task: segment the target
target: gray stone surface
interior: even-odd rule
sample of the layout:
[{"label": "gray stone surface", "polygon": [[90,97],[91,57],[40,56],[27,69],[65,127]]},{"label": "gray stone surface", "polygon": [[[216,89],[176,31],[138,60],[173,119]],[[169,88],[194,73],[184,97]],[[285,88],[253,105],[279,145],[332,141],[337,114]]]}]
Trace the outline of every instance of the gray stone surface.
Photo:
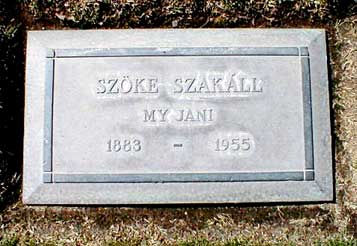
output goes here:
[{"label": "gray stone surface", "polygon": [[282,30],[242,29],[212,29],[200,30],[187,29],[183,30],[51,31],[28,31],[26,82],[23,201],[28,204],[120,204],[237,203],[327,201],[333,200],[333,180],[325,32],[317,29]]}]

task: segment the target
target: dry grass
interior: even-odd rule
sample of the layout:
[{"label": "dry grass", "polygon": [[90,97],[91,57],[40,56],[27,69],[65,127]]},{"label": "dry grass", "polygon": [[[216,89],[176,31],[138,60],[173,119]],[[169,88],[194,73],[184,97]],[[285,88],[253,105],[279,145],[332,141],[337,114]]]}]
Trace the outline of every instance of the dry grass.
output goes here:
[{"label": "dry grass", "polygon": [[6,238],[18,237],[21,243],[35,242],[41,244],[49,243],[78,245],[103,245],[116,242],[125,244],[140,245],[144,242],[148,245],[179,245],[185,242],[211,242],[209,244],[239,241],[256,245],[311,245],[320,242],[350,240],[352,243],[352,235],[340,227],[340,223],[336,219],[334,213],[329,206],[305,206],[246,208],[183,208],[179,209],[157,208],[53,208],[41,207],[31,208],[16,204],[2,216]]},{"label": "dry grass", "polygon": [[355,237],[357,236],[357,76],[357,21],[356,16],[351,18],[339,21],[335,25],[335,40],[332,63],[333,67],[334,89],[334,102],[333,102],[335,113],[335,130],[337,138],[336,153],[336,180],[337,198],[340,206],[336,206],[336,217],[341,220],[340,227],[352,231]]},{"label": "dry grass", "polygon": [[[357,83],[356,79],[357,65],[357,16],[339,19],[323,24],[329,31],[330,60],[332,73],[333,96],[336,142],[336,204],[257,207],[158,208],[76,207],[27,207],[18,202],[11,205],[0,214],[0,245],[162,245],[302,245],[344,245],[357,246],[357,94]],[[39,28],[29,20],[29,28]],[[220,18],[227,18],[223,13],[213,19]],[[31,11],[37,11],[35,5]],[[187,23],[182,19],[180,23]]]}]

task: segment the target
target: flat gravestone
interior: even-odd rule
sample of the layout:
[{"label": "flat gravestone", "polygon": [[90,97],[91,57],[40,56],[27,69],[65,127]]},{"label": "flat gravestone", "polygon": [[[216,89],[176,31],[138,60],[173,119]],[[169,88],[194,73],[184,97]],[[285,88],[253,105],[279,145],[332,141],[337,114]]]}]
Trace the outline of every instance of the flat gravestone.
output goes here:
[{"label": "flat gravestone", "polygon": [[325,201],[333,200],[333,180],[325,32],[317,29],[283,30],[216,29],[200,30],[180,30],[29,31],[27,49],[23,200],[26,204],[128,204],[235,203]]}]

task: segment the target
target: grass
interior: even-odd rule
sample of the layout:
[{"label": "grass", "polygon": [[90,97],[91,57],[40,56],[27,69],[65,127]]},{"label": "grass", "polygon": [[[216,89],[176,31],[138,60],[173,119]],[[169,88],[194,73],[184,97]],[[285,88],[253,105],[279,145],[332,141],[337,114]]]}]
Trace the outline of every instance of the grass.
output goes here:
[{"label": "grass", "polygon": [[6,238],[1,240],[0,242],[0,246],[14,246],[18,245],[19,241],[19,238],[17,237],[14,237],[10,238]]},{"label": "grass", "polygon": [[[212,242],[206,239],[195,239],[187,241],[181,241],[172,245],[181,246],[293,246],[297,244],[291,242],[274,242],[276,243],[269,242],[257,241],[253,241],[246,239],[238,239],[237,238],[224,242]],[[318,241],[313,243],[314,246],[357,246],[357,239],[345,239],[337,238],[335,239],[331,239],[324,241]],[[110,241],[103,244],[106,246],[138,246],[145,245],[145,242],[136,240],[130,240]],[[19,244],[19,239],[16,237],[0,240],[0,246],[15,246]],[[24,245],[31,246],[39,245],[35,241],[29,240],[31,241],[24,242]],[[51,246],[56,244],[57,246],[56,242],[46,242],[41,245]]]},{"label": "grass", "polygon": [[[0,245],[196,245],[326,245],[331,246],[344,245],[353,246],[357,245],[357,112],[356,54],[357,46],[356,4],[352,1],[284,1],[266,0],[252,1],[204,0],[190,1],[162,0],[106,1],[66,0],[62,1],[12,0],[2,0],[0,6]],[[34,207],[24,206],[19,200],[21,193],[23,90],[24,74],[24,43],[26,30],[82,28],[144,28],[158,27],[162,28],[211,27],[318,27],[327,29],[330,57],[334,120],[336,176],[336,203],[316,205],[190,208],[131,208],[109,207]]]}]

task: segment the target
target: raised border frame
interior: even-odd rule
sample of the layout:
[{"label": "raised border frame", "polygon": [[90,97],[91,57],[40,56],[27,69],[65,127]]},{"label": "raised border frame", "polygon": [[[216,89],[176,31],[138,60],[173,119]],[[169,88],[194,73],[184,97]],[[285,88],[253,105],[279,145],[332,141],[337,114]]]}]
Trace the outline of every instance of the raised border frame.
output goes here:
[{"label": "raised border frame", "polygon": [[[204,182],[236,182],[269,181],[309,181],[314,180],[313,155],[312,123],[311,108],[311,83],[310,76],[309,55],[307,47],[225,47],[167,48],[142,48],[100,49],[60,49],[48,50],[46,58],[46,83],[45,106],[45,119],[44,164],[43,183],[135,183]],[[93,57],[97,58],[118,57],[149,57],[157,56],[161,57],[166,56],[247,56],[291,56],[300,58],[301,73],[303,96],[304,127],[305,157],[305,169],[301,171],[259,172],[199,173],[182,173],[124,174],[115,173],[111,174],[76,174],[54,173],[52,166],[53,160],[52,156],[53,120],[53,95],[55,67],[56,61],[58,59],[83,58],[84,59]]]},{"label": "raised border frame", "polygon": [[[36,204],[125,204],[148,203],[188,203],[265,202],[308,201],[330,201],[333,196],[331,146],[326,59],[326,50],[323,30],[271,30],[209,29],[207,30],[145,30],[135,31],[131,30],[105,31],[62,31],[28,32],[28,43],[26,79],[26,95],[24,165],[24,189],[23,199],[25,203]],[[80,175],[52,174],[52,129],[53,77],[55,60],[74,57],[143,56],[213,56],[211,55],[258,56],[300,56],[303,85],[305,143],[305,170],[297,172],[206,174],[158,174],[150,175],[146,174],[122,175],[118,174],[108,175]],[[177,194],[182,185],[190,189],[196,189],[205,196],[198,200],[196,191],[191,194]],[[225,38],[225,42],[217,43],[201,38],[216,34]],[[34,171],[40,163],[34,163],[34,157],[42,161],[43,175],[42,180],[38,179],[39,173]],[[32,140],[39,144],[42,138],[42,146],[37,146],[38,152],[28,153]],[[37,93],[37,109],[40,113],[37,118],[30,117],[36,104],[32,97]],[[157,189],[162,191],[151,199],[144,195],[147,189],[152,193]],[[323,130],[323,146],[316,144],[315,139],[319,140],[321,127]],[[107,185],[115,194],[101,195]],[[108,36],[120,42],[103,42],[102,38]],[[261,192],[261,184],[271,187],[268,193]],[[91,195],[77,192],[82,188],[89,188]],[[130,36],[131,41],[137,37],[141,41],[135,44],[123,38]],[[222,194],[209,193],[211,188],[220,189]],[[126,191],[134,188],[138,192],[136,197]],[[192,37],[188,42],[179,38],[187,34]],[[66,195],[70,199],[59,195],[62,189],[67,190]],[[321,154],[326,156],[325,164],[321,166]],[[154,39],[144,42],[145,35]],[[43,136],[34,138],[33,131]],[[176,197],[166,197],[171,190],[171,195],[176,193]],[[228,191],[222,188],[226,186],[234,186]],[[272,194],[275,186],[278,199]],[[168,33],[168,38],[159,40],[155,37],[165,37]],[[236,194],[242,194],[240,188],[247,192],[244,196]],[[322,60],[321,65],[314,63],[318,59]],[[315,197],[309,196],[310,191],[315,193]],[[264,35],[264,43],[258,40]],[[271,40],[281,37],[272,44]],[[315,96],[321,92],[322,98]],[[325,177],[320,176],[325,170]],[[195,41],[201,46],[197,48]],[[218,199],[209,198],[213,195]],[[288,189],[293,189],[288,195]],[[42,117],[43,123],[38,122]],[[119,198],[115,192],[120,193]],[[225,197],[230,193],[231,197]],[[93,195],[97,195],[94,200]]]}]

